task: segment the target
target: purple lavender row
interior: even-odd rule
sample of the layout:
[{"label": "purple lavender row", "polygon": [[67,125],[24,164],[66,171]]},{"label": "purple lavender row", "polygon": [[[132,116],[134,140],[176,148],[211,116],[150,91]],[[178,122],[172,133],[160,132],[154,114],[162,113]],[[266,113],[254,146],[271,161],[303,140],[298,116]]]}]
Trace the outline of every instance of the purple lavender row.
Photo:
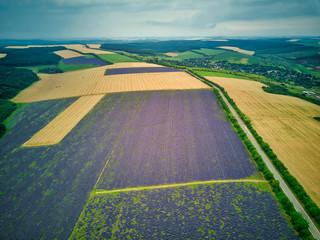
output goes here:
[{"label": "purple lavender row", "polygon": [[136,68],[123,68],[107,69],[105,75],[114,75],[123,74],[142,73],[148,73],[167,72],[181,72],[181,70],[174,69],[166,67],[138,67]]},{"label": "purple lavender row", "polygon": [[77,57],[66,59],[62,59],[63,64],[66,65],[82,65],[91,64],[95,66],[104,66],[109,65],[111,64],[106,63],[101,60],[94,57],[92,58],[87,58],[83,56],[79,57]]}]

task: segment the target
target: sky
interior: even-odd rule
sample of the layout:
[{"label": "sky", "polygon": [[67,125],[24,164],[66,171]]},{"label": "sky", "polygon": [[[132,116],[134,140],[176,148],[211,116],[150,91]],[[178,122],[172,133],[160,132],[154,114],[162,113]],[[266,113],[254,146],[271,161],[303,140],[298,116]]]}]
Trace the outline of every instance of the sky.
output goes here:
[{"label": "sky", "polygon": [[17,39],[62,39],[85,38],[113,38],[176,37],[222,37],[226,36],[241,37],[280,37],[303,36],[320,36],[320,0],[0,0],[0,39],[12,38]]}]

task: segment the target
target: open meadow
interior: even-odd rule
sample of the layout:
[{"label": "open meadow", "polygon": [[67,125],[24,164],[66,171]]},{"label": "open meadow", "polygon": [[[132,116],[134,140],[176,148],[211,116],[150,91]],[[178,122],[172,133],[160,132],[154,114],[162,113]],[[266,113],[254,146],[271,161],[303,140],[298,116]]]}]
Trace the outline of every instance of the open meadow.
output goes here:
[{"label": "open meadow", "polygon": [[320,186],[319,163],[320,150],[319,146],[320,138],[320,123],[312,118],[320,115],[320,107],[316,105],[300,99],[292,97],[267,93],[262,90],[263,84],[252,81],[228,78],[210,77],[206,77],[224,88],[235,102],[242,112],[246,114],[252,121],[253,126],[261,137],[268,143],[278,157],[285,165],[291,174],[297,178],[306,191],[315,202],[320,206]]}]

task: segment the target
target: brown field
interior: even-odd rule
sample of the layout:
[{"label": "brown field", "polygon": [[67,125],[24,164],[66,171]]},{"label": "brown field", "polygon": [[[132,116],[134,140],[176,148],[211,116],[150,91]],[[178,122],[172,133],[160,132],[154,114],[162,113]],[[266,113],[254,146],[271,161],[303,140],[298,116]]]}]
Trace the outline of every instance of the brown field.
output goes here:
[{"label": "brown field", "polygon": [[60,56],[65,59],[70,58],[85,56],[77,52],[69,50],[61,50],[59,51],[55,51],[54,53]]},{"label": "brown field", "polygon": [[259,134],[271,147],[279,158],[289,170],[291,174],[295,176],[302,185],[313,200],[320,206],[320,149],[319,145],[320,141],[320,123],[312,118],[320,115],[320,107],[309,102],[293,97],[266,93],[262,89],[263,84],[253,81],[214,77],[207,77],[207,78],[225,88],[225,89],[241,110],[252,120],[252,124]]},{"label": "brown field", "polygon": [[221,46],[216,48],[219,48],[229,50],[230,50],[241,53],[248,55],[254,55],[255,53],[254,51],[250,51],[241,49],[237,47],[225,46]]},{"label": "brown field", "polygon": [[56,74],[38,74],[41,80],[19,93],[12,101],[17,102],[31,102],[70,97],[119,92],[133,91],[156,90],[179,89],[197,89],[208,88],[208,86],[184,72],[154,73],[126,74],[104,76],[105,71],[108,66],[102,67]]},{"label": "brown field", "polygon": [[86,46],[79,44],[75,45],[63,45],[67,48],[73,50],[75,50],[82,53],[86,54],[90,53],[97,54],[116,54],[114,53],[109,51],[99,50],[88,48]]},{"label": "brown field", "polygon": [[48,145],[56,144],[60,142],[77,124],[102,98],[105,95],[94,95],[92,96],[85,96],[81,97],[63,112],[59,115],[46,126],[38,132],[29,140],[22,146],[26,147],[30,147]]},{"label": "brown field", "polygon": [[3,53],[0,53],[0,58],[2,58],[6,57],[7,54]]},{"label": "brown field", "polygon": [[88,44],[86,45],[90,48],[100,48],[101,46],[101,44]]},{"label": "brown field", "polygon": [[179,55],[176,53],[169,52],[167,53],[163,53],[166,55],[172,57],[176,57]]}]

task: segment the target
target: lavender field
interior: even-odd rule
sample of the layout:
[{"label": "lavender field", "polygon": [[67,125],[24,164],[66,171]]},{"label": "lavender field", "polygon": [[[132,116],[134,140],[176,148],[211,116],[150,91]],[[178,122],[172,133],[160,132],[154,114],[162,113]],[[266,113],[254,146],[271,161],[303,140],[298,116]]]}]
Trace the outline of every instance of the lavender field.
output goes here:
[{"label": "lavender field", "polygon": [[193,181],[200,181],[216,179],[241,179],[249,177],[258,172],[249,155],[237,134],[226,119],[225,114],[211,90],[188,90],[186,91],[157,91],[130,93],[140,95],[140,100],[124,130],[123,136],[118,143],[99,182],[98,189],[113,189],[164,184],[169,183],[179,183]]},{"label": "lavender field", "polygon": [[105,66],[110,64],[106,63],[99,59],[92,56],[93,57],[80,56],[82,57],[77,57],[65,59],[62,59],[63,64],[66,65],[83,65],[90,64],[94,66]]},{"label": "lavender field", "polygon": [[143,73],[148,73],[167,72],[183,72],[180,70],[174,69],[166,67],[137,67],[135,68],[123,68],[107,69],[105,75],[113,75],[124,74]]},{"label": "lavender field", "polygon": [[139,95],[131,96],[124,94],[110,94],[99,102],[93,110],[87,114],[77,126],[57,145],[29,148],[21,148],[22,144],[54,118],[60,112],[73,103],[76,99],[67,99],[46,101],[27,104],[14,115],[9,122],[10,131],[0,142],[1,159],[0,164],[0,239],[24,239],[68,239],[77,220],[96,182],[101,171],[117,141],[125,124],[128,120],[131,112],[139,99]]},{"label": "lavender field", "polygon": [[90,199],[78,224],[75,229],[71,239],[262,239],[266,240],[285,239],[299,239],[289,226],[281,212],[276,199],[271,193],[266,183],[224,183],[222,184],[198,185],[175,188],[156,189],[144,191],[129,191],[116,194],[96,195]]},{"label": "lavender field", "polygon": [[[129,187],[157,185],[167,183],[176,183],[216,179],[228,179],[259,178],[258,172],[247,151],[226,118],[212,91],[207,90],[130,92],[107,94],[75,127],[61,142],[55,145],[29,148],[24,148],[20,146],[76,100],[75,98],[46,101],[26,104],[13,115],[8,122],[9,131],[0,142],[1,157],[0,162],[0,239],[31,239],[68,239],[91,193],[99,189],[115,189]],[[118,201],[126,202],[127,197],[121,193]],[[144,201],[142,195],[132,197],[138,201]],[[157,211],[163,207],[164,199],[158,203]],[[174,193],[168,190],[167,199]],[[172,218],[177,213],[173,211]],[[110,219],[117,216],[110,215]]]}]

